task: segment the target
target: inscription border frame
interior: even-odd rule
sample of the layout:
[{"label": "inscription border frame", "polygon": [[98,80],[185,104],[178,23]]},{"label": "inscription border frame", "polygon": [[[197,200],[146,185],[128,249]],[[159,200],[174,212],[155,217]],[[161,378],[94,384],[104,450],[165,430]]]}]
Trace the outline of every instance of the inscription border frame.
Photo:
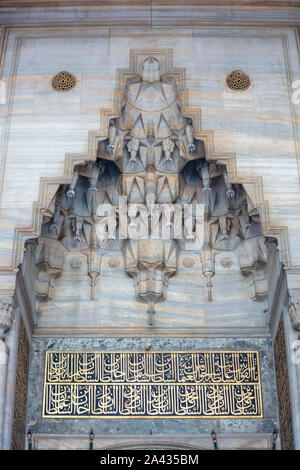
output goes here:
[{"label": "inscription border frame", "polygon": [[[153,350],[149,351],[141,350],[94,350],[81,350],[46,350],[44,359],[44,378],[42,398],[42,419],[155,419],[236,419],[260,419],[264,418],[263,412],[264,406],[263,407],[262,387],[260,361],[260,350],[242,350],[228,349],[224,350],[218,349],[208,349],[204,350],[200,349],[194,350]],[[225,416],[215,415],[209,416],[191,415],[187,416],[181,415],[155,415],[151,416],[147,415],[138,415],[132,416],[128,415],[116,415],[112,416],[102,415],[86,415],[82,416],[76,415],[56,415],[50,416],[44,414],[46,386],[47,362],[47,357],[54,353],[109,353],[142,353],[146,354],[161,353],[239,353],[255,353],[257,357],[257,368],[258,380],[257,384],[259,390],[258,394],[261,407],[261,411],[260,415],[244,416],[233,416],[235,415]],[[157,382],[157,385],[162,385],[167,384],[164,382]],[[241,385],[238,383],[232,383],[232,385]],[[78,385],[86,385],[83,383],[78,383]]]}]

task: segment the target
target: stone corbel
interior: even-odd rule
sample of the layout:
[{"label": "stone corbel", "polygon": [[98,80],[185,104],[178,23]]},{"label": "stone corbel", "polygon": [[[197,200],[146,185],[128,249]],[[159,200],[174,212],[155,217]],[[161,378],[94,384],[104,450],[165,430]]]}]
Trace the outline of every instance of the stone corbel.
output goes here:
[{"label": "stone corbel", "polygon": [[12,324],[14,308],[14,300],[12,295],[0,295],[0,337],[3,341],[4,340],[6,334],[9,330]]}]

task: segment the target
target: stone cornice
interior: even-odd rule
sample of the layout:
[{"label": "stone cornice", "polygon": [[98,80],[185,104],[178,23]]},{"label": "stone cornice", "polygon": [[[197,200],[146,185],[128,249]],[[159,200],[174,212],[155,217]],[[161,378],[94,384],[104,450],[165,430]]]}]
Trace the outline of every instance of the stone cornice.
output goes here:
[{"label": "stone cornice", "polygon": [[188,328],[184,329],[156,328],[122,328],[122,332],[119,328],[106,328],[84,327],[63,327],[41,327],[33,330],[33,337],[84,337],[123,338],[134,338],[138,337],[145,338],[152,338],[155,333],[155,338],[163,338],[167,337],[178,338],[199,338],[203,337],[224,338],[228,337],[231,338],[235,337],[239,338],[243,337],[252,338],[270,338],[270,332],[268,327],[264,328],[237,327],[237,328],[230,327],[226,328]]},{"label": "stone cornice", "polygon": [[85,1],[81,0],[63,0],[59,1],[51,0],[6,0],[1,2],[0,8],[1,16],[1,24],[38,25],[56,24],[73,25],[102,25],[106,27],[157,27],[161,26],[168,27],[195,27],[206,24],[235,25],[258,24],[263,22],[267,24],[277,23],[283,25],[290,24],[299,25],[300,13],[299,1],[291,0],[286,2],[277,0],[228,1],[216,0],[212,2],[202,0],[188,0],[184,2],[174,1],[137,0],[133,1],[121,2],[117,0],[108,0],[104,1],[94,0]]},{"label": "stone cornice", "polygon": [[120,0],[88,0],[57,0],[2,0],[1,5],[1,9],[18,8],[54,8],[58,10],[68,8],[87,9],[92,8],[100,10],[107,10],[121,8],[124,10],[138,10],[155,11],[160,9],[171,10],[181,9],[194,10],[204,9],[215,10],[235,10],[248,10],[285,11],[294,10],[299,11],[300,8],[298,0],[218,0],[185,0],[184,5],[181,0],[129,0],[120,2]]}]

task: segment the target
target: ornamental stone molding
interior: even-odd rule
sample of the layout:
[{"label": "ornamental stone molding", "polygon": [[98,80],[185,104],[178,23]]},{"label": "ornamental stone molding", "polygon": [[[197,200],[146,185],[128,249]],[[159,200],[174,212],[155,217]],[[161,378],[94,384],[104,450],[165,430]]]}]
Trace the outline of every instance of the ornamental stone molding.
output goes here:
[{"label": "ornamental stone molding", "polygon": [[296,331],[300,331],[300,297],[296,298],[292,298],[290,299],[289,310],[290,321],[291,321],[293,327]]},{"label": "ornamental stone molding", "polygon": [[289,315],[291,323],[293,327],[296,331],[300,331],[300,291],[299,287],[300,281],[300,270],[296,268],[288,268],[284,267],[284,270],[286,277],[288,288],[288,296],[286,299],[286,303],[288,306]]},{"label": "ornamental stone molding", "polygon": [[0,335],[1,339],[4,339],[6,334],[9,330],[11,326],[13,318],[14,306],[14,300],[12,296],[10,295],[3,295],[1,296],[0,297]]}]

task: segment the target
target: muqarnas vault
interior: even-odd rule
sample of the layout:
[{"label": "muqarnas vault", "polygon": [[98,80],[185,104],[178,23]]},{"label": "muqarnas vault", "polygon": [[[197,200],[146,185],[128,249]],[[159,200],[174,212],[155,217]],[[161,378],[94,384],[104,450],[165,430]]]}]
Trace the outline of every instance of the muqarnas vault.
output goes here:
[{"label": "muqarnas vault", "polygon": [[[249,288],[249,298],[254,299],[267,293],[266,264],[266,250],[258,211],[241,184],[230,184],[225,164],[207,160],[204,142],[195,133],[192,118],[182,114],[176,78],[171,72],[162,73],[159,60],[152,55],[143,60],[140,73],[132,74],[127,78],[119,116],[110,119],[107,136],[99,141],[96,160],[75,166],[71,183],[61,185],[45,214],[40,235],[34,247],[34,257],[36,268],[36,277],[34,287],[38,303],[55,300],[55,287],[57,278],[64,275],[64,261],[68,253],[80,253],[86,256],[86,274],[90,279],[90,297],[92,301],[101,296],[101,262],[107,252],[122,253],[126,273],[133,278],[136,299],[147,304],[150,326],[155,325],[156,304],[167,299],[167,291],[170,278],[178,272],[178,256],[185,253],[200,257],[203,275],[206,279],[206,301],[213,301],[213,277],[215,273],[215,258],[218,253],[225,253],[222,261],[226,266],[226,253],[234,253],[238,260],[239,267]],[[197,230],[199,223],[203,229],[200,236]],[[198,206],[204,208],[202,213],[197,211]],[[124,221],[124,204],[126,203],[126,216]]]}]

